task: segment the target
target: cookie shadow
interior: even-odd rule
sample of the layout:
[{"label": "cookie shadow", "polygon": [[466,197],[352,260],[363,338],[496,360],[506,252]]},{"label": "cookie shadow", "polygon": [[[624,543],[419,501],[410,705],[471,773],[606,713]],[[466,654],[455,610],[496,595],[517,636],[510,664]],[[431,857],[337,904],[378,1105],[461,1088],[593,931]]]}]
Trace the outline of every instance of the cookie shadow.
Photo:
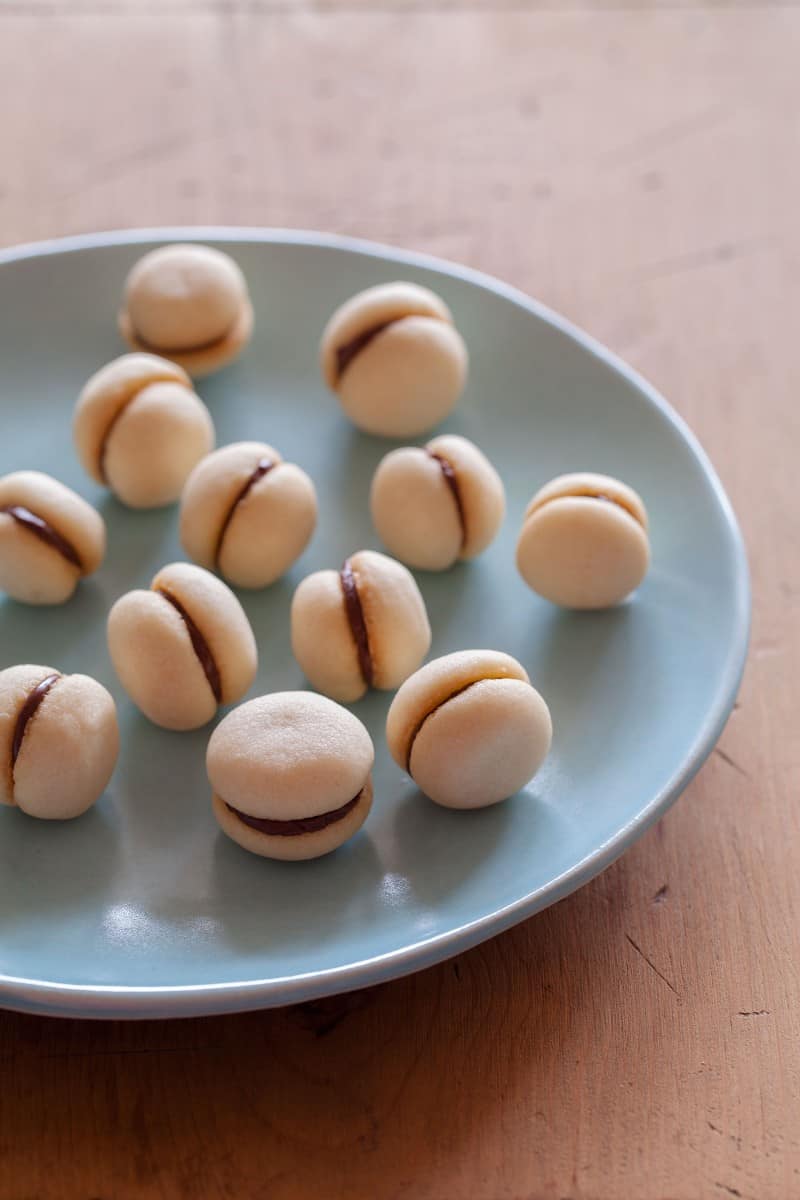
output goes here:
[{"label": "cookie shadow", "polygon": [[296,562],[287,574],[266,588],[257,590],[235,589],[238,598],[252,626],[258,650],[258,671],[251,694],[258,695],[268,691],[301,689],[304,685],[304,678],[292,654],[290,612],[294,591],[304,573]]},{"label": "cookie shadow", "polygon": [[[3,646],[7,648],[0,669],[14,662],[41,662],[61,670],[76,659],[76,652],[92,638],[97,627],[104,625],[109,602],[103,586],[97,578],[90,578],[80,582],[74,594],[66,603],[56,606],[35,606],[23,604],[8,597],[0,598],[0,618],[3,634]],[[69,653],[65,656],[65,647],[69,647]],[[13,658],[7,652],[13,650]]]},{"label": "cookie shadow", "polygon": [[[468,562],[459,562],[443,572],[413,571],[415,578],[425,601],[433,635],[430,658],[464,648],[464,626],[477,623],[469,620],[469,615],[481,612],[492,613],[495,603],[491,573],[480,560]],[[491,643],[493,634],[486,633],[481,641]]]},{"label": "cookie shadow", "polygon": [[612,751],[619,718],[618,696],[625,696],[628,704],[652,705],[659,685],[658,647],[648,612],[634,599],[612,609],[587,612],[560,609],[549,606],[531,630],[529,641],[521,658],[535,687],[540,690],[550,707],[554,728],[554,745],[563,759],[596,754],[599,762]]},{"label": "cookie shadow", "polygon": [[322,858],[301,862],[284,862],[261,858],[243,849],[219,830],[213,847],[210,866],[209,901],[218,921],[220,938],[236,948],[237,953],[251,953],[261,958],[270,947],[279,948],[283,959],[290,947],[295,951],[297,971],[325,969],[325,946],[340,928],[368,930],[378,912],[383,866],[368,831],[362,830],[349,842]]},{"label": "cookie shadow", "polygon": [[[470,810],[448,809],[434,803],[410,784],[397,803],[385,841],[384,865],[388,882],[383,888],[392,887],[398,900],[405,892],[432,910],[454,895],[478,874],[496,869],[496,859],[516,826],[515,814],[520,806],[536,806],[536,792],[528,789],[501,803],[486,808]],[[419,869],[421,846],[431,869],[424,872]]]},{"label": "cookie shadow", "polygon": [[133,509],[126,506],[111,493],[107,493],[98,506],[107,526],[107,545],[106,556],[100,571],[126,581],[125,588],[148,587],[153,574],[151,567],[154,559],[164,565],[169,562],[187,558],[178,539],[178,504],[152,509]]},{"label": "cookie shadow", "polygon": [[54,950],[62,942],[64,914],[79,909],[89,913],[98,911],[111,888],[118,866],[120,842],[116,819],[108,791],[90,810],[75,819],[63,821],[48,821],[31,817],[16,808],[0,808],[0,927],[6,927],[9,938],[30,940],[32,923],[39,948],[44,949],[52,932]]},{"label": "cookie shadow", "polygon": [[331,433],[330,459],[333,471],[333,492],[337,499],[335,522],[331,519],[333,515],[321,511],[319,542],[326,547],[327,565],[338,568],[343,560],[360,549],[371,548],[386,552],[373,528],[369,506],[369,495],[372,478],[379,462],[391,450],[405,443],[397,440],[374,437],[360,432],[344,419]]},{"label": "cookie shadow", "polygon": [[169,850],[170,844],[185,843],[197,827],[199,816],[208,805],[210,793],[205,770],[205,755],[208,741],[217,719],[196,730],[179,732],[163,729],[154,724],[125,697],[118,707],[121,737],[121,749],[116,775],[116,799],[124,834],[132,852],[153,857]]}]

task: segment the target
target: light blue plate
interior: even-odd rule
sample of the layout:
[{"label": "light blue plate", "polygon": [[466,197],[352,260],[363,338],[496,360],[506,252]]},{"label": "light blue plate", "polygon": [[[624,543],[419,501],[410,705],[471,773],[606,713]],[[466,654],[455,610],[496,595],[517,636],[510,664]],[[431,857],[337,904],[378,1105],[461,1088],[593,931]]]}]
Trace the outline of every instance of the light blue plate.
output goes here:
[{"label": "light blue plate", "polygon": [[[731,709],[744,663],[749,623],[748,573],[740,533],[720,483],[691,433],[644,381],[594,342],[531,300],[489,277],[421,256],[329,236],[293,232],[171,229],[76,238],[0,255],[0,473],[30,467],[52,473],[97,504],[108,522],[109,550],[104,568],[64,608],[39,610],[0,600],[0,667],[26,660],[96,675],[116,696],[122,729],[121,759],[107,795],[84,818],[61,824],[38,822],[12,809],[0,810],[0,1003],[22,1010],[83,1016],[149,1017],[213,1013],[284,1004],[371,984],[424,967],[485,939],[566,895],[603,869],[667,809],[709,754]],[[305,686],[288,646],[289,600],[301,577],[376,542],[366,506],[370,475],[390,444],[355,433],[319,380],[318,336],[333,307],[359,288],[400,277],[427,284],[445,296],[471,351],[468,393],[447,428],[473,438],[499,467],[508,491],[508,515],[501,537],[480,560],[440,575],[418,575],[434,629],[432,656],[467,647],[496,647],[519,657],[551,706],[555,731],[552,755],[531,788],[501,806],[469,814],[442,811],[424,799],[390,760],[382,735],[390,695],[376,694],[354,706],[376,742],[375,805],[362,834],[330,857],[310,864],[276,864],[250,856],[219,833],[210,809],[203,757],[209,729],[181,735],[156,729],[132,708],[113,676],[105,645],[104,617],[117,595],[147,583],[159,565],[180,557],[176,508],[140,514],[123,508],[83,476],[71,444],[73,400],[91,371],[123,351],[114,324],[123,280],[134,259],[154,244],[193,237],[228,247],[250,279],[257,321],[254,341],[240,362],[198,387],[216,422],[218,441],[266,439],[312,474],[320,495],[321,518],[311,547],[286,578],[265,592],[241,597],[256,631],[262,664],[252,694]],[[514,571],[514,544],[525,502],[548,477],[579,468],[619,475],[642,493],[651,515],[653,566],[636,598],[617,610],[586,615],[559,611],[530,593]]]}]

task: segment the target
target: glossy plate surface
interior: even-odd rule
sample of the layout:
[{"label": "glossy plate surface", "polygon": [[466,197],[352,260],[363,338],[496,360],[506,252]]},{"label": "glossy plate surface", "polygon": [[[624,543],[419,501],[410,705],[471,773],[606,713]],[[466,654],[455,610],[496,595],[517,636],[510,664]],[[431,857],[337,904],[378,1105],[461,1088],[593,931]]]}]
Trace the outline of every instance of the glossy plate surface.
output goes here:
[{"label": "glossy plate surface", "polygon": [[[98,505],[109,525],[106,566],[62,608],[37,610],[0,599],[0,667],[24,660],[96,675],[118,700],[124,748],[108,794],[84,818],[61,824],[38,822],[12,809],[0,809],[0,1004],[31,1011],[76,1015],[134,1017],[199,1014],[283,1004],[389,979],[464,949],[554,902],[598,873],[665,811],[709,754],[732,706],[745,657],[749,618],[748,570],[735,518],[710,464],[685,426],[647,384],[601,347],[525,296],[469,270],[404,252],[316,234],[250,230],[165,230],[101,235],[24,248],[0,255],[0,473],[23,467],[49,471]],[[382,735],[390,695],[376,694],[354,706],[376,742],[375,805],[362,834],[336,854],[306,865],[271,863],[248,855],[219,832],[211,814],[203,760],[209,729],[183,735],[158,730],[133,709],[114,678],[105,647],[105,613],[119,593],[147,583],[160,565],[180,557],[176,510],[128,512],[83,475],[71,446],[73,400],[91,371],[122,352],[114,319],[126,271],[153,244],[192,237],[226,247],[243,266],[257,313],[254,341],[240,362],[197,386],[215,420],[219,445],[242,439],[268,440],[313,475],[320,498],[320,523],[312,545],[286,578],[265,592],[241,594],[259,641],[262,661],[253,694],[305,686],[288,646],[289,599],[300,578],[365,546],[378,548],[365,503],[372,471],[391,444],[355,433],[321,383],[317,365],[318,336],[331,310],[354,290],[403,277],[431,286],[446,298],[471,351],[471,375],[462,405],[444,427],[475,439],[500,469],[508,490],[508,515],[501,537],[479,561],[440,575],[418,574],[434,628],[433,656],[464,647],[496,647],[519,657],[550,704],[556,733],[550,759],[531,787],[502,806],[474,813],[444,812],[423,799],[390,760]],[[560,612],[531,594],[514,571],[514,547],[521,515],[532,492],[555,473],[589,468],[620,476],[642,493],[650,513],[654,566],[634,601],[617,610],[594,614]]]}]

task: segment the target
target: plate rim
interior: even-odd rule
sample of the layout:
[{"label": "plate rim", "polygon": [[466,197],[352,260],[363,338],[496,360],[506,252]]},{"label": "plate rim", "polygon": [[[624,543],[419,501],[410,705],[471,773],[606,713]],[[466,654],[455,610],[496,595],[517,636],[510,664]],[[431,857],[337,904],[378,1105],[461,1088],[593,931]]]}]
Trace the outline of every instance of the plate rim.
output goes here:
[{"label": "plate rim", "polygon": [[287,1005],[377,984],[432,966],[510,928],[575,891],[604,870],[666,812],[693,779],[714,748],[732,710],[747,660],[752,608],[750,577],[744,541],[730,500],[700,440],[656,388],[623,359],[562,315],[510,284],[479,270],[433,255],[347,235],[283,227],[201,225],[115,229],[36,241],[0,249],[0,268],[24,260],[102,248],[154,242],[187,241],[297,245],[343,251],[404,266],[428,270],[493,292],[565,335],[628,382],[677,433],[702,470],[722,514],[735,570],[735,590],[732,596],[735,629],[713,701],[697,731],[691,750],[661,790],[617,833],[549,883],[519,899],[450,930],[347,965],[263,979],[175,985],[74,984],[0,974],[0,1006],[24,1012],[73,1017],[143,1019],[209,1015]]}]

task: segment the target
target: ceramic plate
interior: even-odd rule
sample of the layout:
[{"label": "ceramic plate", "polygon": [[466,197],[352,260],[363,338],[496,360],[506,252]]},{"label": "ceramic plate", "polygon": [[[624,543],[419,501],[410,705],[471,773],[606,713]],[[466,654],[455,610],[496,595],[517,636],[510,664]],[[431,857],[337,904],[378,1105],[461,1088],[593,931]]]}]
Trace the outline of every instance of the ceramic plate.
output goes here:
[{"label": "ceramic plate", "polygon": [[[602,870],[667,809],[710,753],[733,703],[745,657],[749,617],[748,569],[734,515],[713,469],[689,430],[652,388],[604,349],[526,296],[476,272],[421,256],[335,237],[296,232],[173,229],[92,236],[12,250],[0,256],[0,473],[23,467],[51,472],[97,505],[108,523],[108,561],[65,607],[38,610],[0,599],[0,667],[25,660],[97,676],[118,701],[122,736],[121,759],[106,796],[83,818],[61,824],[38,822],[13,809],[0,810],[0,1004],[58,1015],[135,1017],[203,1014],[285,1004],[390,979],[460,952],[561,898]],[[218,442],[265,439],[312,474],[320,497],[320,523],[311,546],[285,579],[262,593],[240,593],[259,642],[261,663],[253,694],[306,686],[289,650],[289,603],[295,585],[308,571],[337,565],[355,549],[379,546],[366,509],[369,479],[391,443],[357,434],[319,380],[318,336],[331,310],[357,289],[396,278],[417,280],[444,295],[471,350],[471,373],[463,403],[443,428],[468,435],[482,447],[505,477],[509,510],[502,534],[483,558],[443,574],[418,574],[434,630],[432,656],[467,647],[495,647],[520,658],[551,707],[555,732],[551,755],[532,785],[503,805],[467,814],[442,810],[425,800],[389,758],[382,733],[391,696],[375,693],[353,707],[376,741],[375,806],[361,834],[331,857],[305,864],[272,863],[249,855],[218,832],[211,811],[203,757],[210,729],[179,735],[151,726],[126,699],[112,672],[105,645],[105,613],[121,592],[147,584],[158,567],[181,556],[175,508],[144,513],[126,510],[84,476],[72,448],[70,429],[74,400],[88,374],[122,351],[114,319],[125,274],[140,253],[164,241],[192,238],[224,245],[240,263],[251,285],[257,321],[253,343],[238,363],[198,386],[216,422]],[[615,610],[591,614],[560,611],[528,592],[513,566],[515,540],[526,501],[548,477],[579,468],[620,475],[643,494],[651,515],[653,567],[634,600]]]}]

